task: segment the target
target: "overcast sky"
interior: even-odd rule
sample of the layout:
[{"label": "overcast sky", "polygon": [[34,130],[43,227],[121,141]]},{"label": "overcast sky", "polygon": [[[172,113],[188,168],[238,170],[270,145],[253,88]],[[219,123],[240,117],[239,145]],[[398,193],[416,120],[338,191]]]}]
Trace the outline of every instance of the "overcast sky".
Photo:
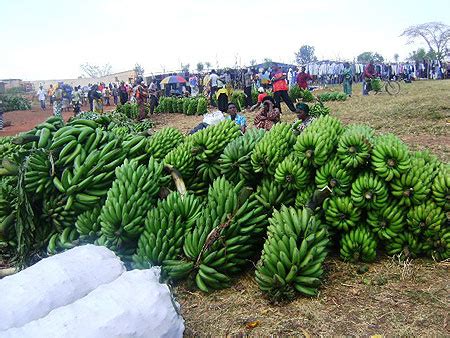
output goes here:
[{"label": "overcast sky", "polygon": [[293,62],[295,53],[302,44],[314,45],[318,59],[344,59],[351,60],[363,51],[377,51],[390,61],[397,52],[402,60],[420,45],[407,45],[405,39],[399,36],[404,29],[410,25],[433,21],[439,21],[450,24],[449,0],[430,0],[426,1],[406,0],[379,0],[375,1],[353,0],[167,0],[160,1],[146,0],[117,0],[0,0],[0,28],[1,36],[0,59],[0,78],[20,78],[29,80],[75,78],[81,75],[80,64],[87,62],[94,64],[110,63],[114,72],[132,69],[137,61],[143,66],[146,74],[157,71],[180,69],[180,63],[189,63],[194,70],[198,62],[208,61],[215,67],[233,66],[236,62],[240,65],[248,65],[253,58],[260,63],[265,57],[282,62]]}]

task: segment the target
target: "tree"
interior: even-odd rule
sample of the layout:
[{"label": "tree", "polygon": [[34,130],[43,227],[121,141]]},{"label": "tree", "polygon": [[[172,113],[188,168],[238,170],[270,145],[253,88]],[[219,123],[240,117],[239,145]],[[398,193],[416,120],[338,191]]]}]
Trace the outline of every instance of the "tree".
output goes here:
[{"label": "tree", "polygon": [[203,71],[204,67],[203,63],[202,62],[198,62],[200,63],[197,63],[196,68],[197,72],[199,72],[199,73]]},{"label": "tree", "polygon": [[189,70],[190,64],[185,64],[184,66],[182,62],[181,64],[181,68],[182,72],[188,72]]},{"label": "tree", "polygon": [[81,69],[85,74],[85,75],[92,78],[96,78],[104,76],[112,74],[111,73],[111,65],[108,63],[104,65],[94,65],[87,63],[79,65]]},{"label": "tree", "polygon": [[412,43],[419,38],[422,38],[426,43],[428,45],[429,51],[433,53],[441,63],[447,51],[450,38],[450,26],[439,22],[431,22],[427,23],[411,26],[404,31],[401,35],[408,38],[408,44]]},{"label": "tree", "polygon": [[384,60],[383,56],[375,52],[364,52],[357,56],[357,61],[360,62],[367,63],[371,61],[376,62],[383,62]]},{"label": "tree", "polygon": [[437,57],[436,53],[434,51],[430,50],[427,52],[426,51],[424,48],[419,48],[415,51],[411,52],[409,56],[408,55],[408,60],[413,61],[421,61],[425,59],[430,60],[435,60]]},{"label": "tree", "polygon": [[142,76],[144,73],[144,69],[140,64],[136,63],[134,69],[135,70],[137,75],[140,76]]},{"label": "tree", "polygon": [[300,47],[299,52],[295,53],[296,59],[297,64],[301,65],[302,64],[306,64],[312,62],[317,61],[317,58],[314,53],[315,53],[315,48],[312,46],[308,45],[304,45]]},{"label": "tree", "polygon": [[253,60],[250,60],[250,64],[251,66],[255,66],[257,63],[255,59],[251,59]]},{"label": "tree", "polygon": [[395,52],[394,57],[395,62],[398,62],[399,58],[399,54],[397,52],[396,54]]},{"label": "tree", "polygon": [[207,61],[205,63],[206,68],[209,70],[211,67],[211,63]]}]

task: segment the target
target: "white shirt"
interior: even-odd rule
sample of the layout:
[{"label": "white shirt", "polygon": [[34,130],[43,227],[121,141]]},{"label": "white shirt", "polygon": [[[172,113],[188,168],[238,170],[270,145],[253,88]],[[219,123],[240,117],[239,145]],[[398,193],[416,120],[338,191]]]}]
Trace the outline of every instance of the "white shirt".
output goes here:
[{"label": "white shirt", "polygon": [[39,89],[37,93],[37,95],[39,99],[39,101],[44,101],[45,99],[45,91],[43,89]]},{"label": "white shirt", "polygon": [[218,75],[214,73],[210,75],[211,87],[217,87]]}]

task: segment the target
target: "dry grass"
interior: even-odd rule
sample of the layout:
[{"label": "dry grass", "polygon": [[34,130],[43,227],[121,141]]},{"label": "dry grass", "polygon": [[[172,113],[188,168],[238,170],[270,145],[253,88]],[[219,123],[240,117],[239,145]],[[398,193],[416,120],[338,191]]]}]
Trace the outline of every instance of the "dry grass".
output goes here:
[{"label": "dry grass", "polygon": [[[382,257],[378,262],[369,265],[366,273],[358,274],[358,266],[341,262],[336,258],[330,258],[326,264],[327,272],[319,297],[312,299],[300,297],[291,303],[274,305],[259,290],[253,278],[253,270],[238,278],[231,288],[207,295],[189,289],[188,285],[180,285],[174,289],[186,322],[185,336],[289,336],[332,335],[449,336],[449,263],[435,263],[429,260],[418,260],[402,262],[394,258]],[[366,123],[380,132],[393,132],[409,144],[412,149],[430,149],[442,159],[449,162],[450,137],[448,132],[450,116],[450,81],[423,81],[408,85],[403,83],[400,94],[394,97],[385,93],[363,97],[360,85],[354,86],[354,95],[346,102],[329,102],[333,115],[340,117],[346,123]],[[173,114],[153,115],[157,129],[166,126],[175,126],[186,132],[200,122],[202,118]],[[284,105],[282,120],[290,123],[295,117]],[[256,113],[244,112],[251,124]],[[335,86],[327,89],[341,91],[340,87]]]},{"label": "dry grass", "polygon": [[449,299],[448,278],[448,264],[436,264],[430,261],[421,260],[407,263],[405,275],[405,265],[386,258],[369,265],[369,271],[361,275],[357,273],[358,266],[341,262],[333,257],[326,263],[327,273],[324,284],[318,297],[313,299],[299,297],[295,301],[285,304],[271,304],[257,286],[253,278],[253,271],[249,272],[236,281],[232,288],[206,295],[198,291],[192,292],[185,285],[175,288],[176,296],[181,305],[182,313],[186,321],[186,336],[248,336],[351,335],[390,335],[401,336],[434,335],[441,336],[450,334],[448,323],[448,303]]}]

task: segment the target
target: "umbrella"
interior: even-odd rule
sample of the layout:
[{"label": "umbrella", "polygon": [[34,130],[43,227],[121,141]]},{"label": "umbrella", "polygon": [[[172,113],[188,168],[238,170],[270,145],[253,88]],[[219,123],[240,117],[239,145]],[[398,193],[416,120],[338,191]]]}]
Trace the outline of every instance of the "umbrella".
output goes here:
[{"label": "umbrella", "polygon": [[186,83],[186,80],[181,76],[166,76],[161,82],[161,84],[173,84],[182,83]]}]

